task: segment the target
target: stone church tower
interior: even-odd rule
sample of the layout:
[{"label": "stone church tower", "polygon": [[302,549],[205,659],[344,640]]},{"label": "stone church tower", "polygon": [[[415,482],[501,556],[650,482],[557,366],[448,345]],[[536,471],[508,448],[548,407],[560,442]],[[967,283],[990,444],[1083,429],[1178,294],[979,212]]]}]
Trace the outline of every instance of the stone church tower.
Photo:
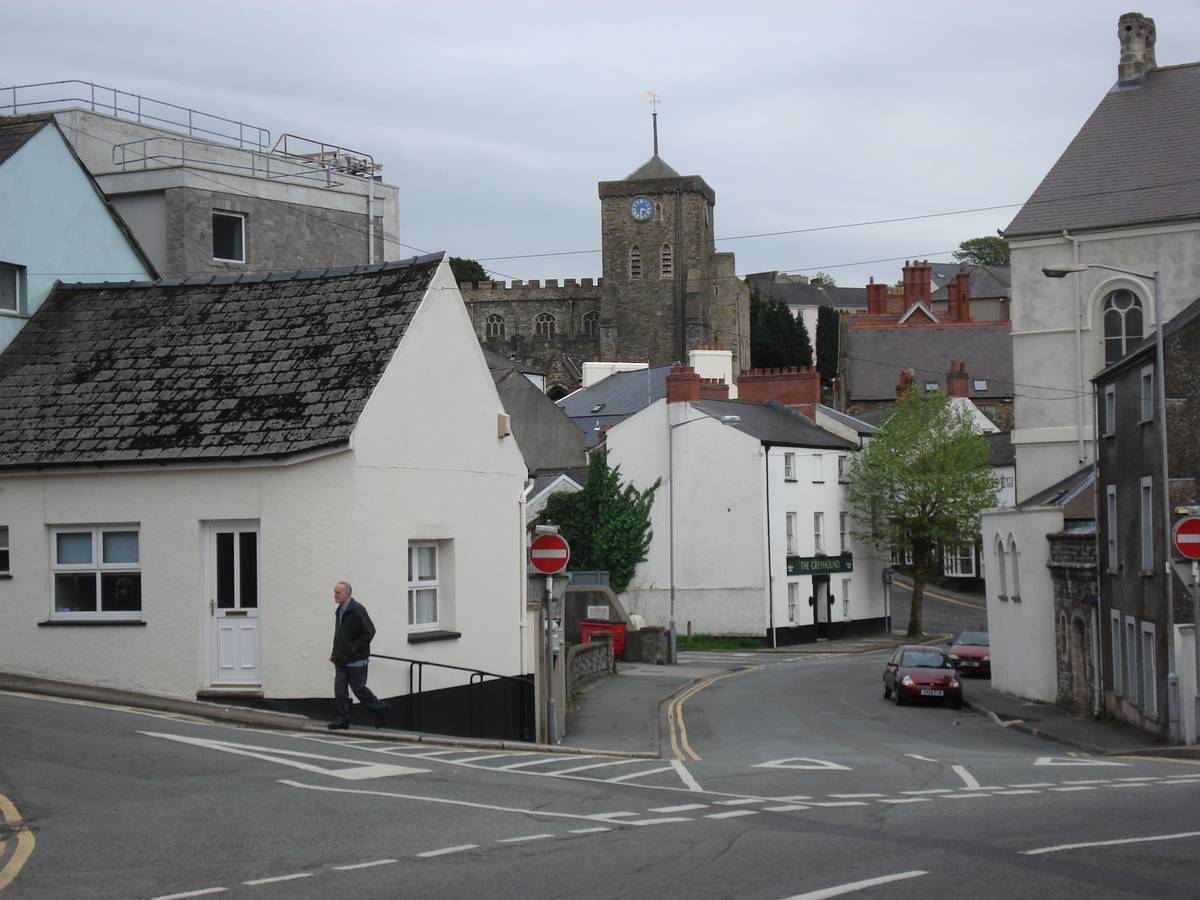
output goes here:
[{"label": "stone church tower", "polygon": [[732,351],[734,373],[749,367],[749,288],[735,275],[734,254],[715,252],[713,216],[715,194],[700,176],[681,176],[656,154],[624,180],[599,183],[603,277],[594,285],[592,279],[538,282],[459,284],[482,345],[496,353],[547,372],[548,394],[558,396],[577,386],[583,362],[593,359],[643,360],[656,365],[687,361],[689,350],[715,347]]}]

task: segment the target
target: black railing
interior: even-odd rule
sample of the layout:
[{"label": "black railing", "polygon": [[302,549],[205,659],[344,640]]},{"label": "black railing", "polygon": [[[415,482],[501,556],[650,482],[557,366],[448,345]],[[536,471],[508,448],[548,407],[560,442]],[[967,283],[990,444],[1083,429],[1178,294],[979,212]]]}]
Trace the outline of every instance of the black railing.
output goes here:
[{"label": "black railing", "polygon": [[[408,664],[408,693],[397,705],[405,730],[426,731],[475,738],[527,741],[535,740],[534,684],[532,676],[504,676],[476,669],[372,653],[370,657]],[[425,692],[424,673],[427,666],[467,673],[470,677],[466,684]]]}]

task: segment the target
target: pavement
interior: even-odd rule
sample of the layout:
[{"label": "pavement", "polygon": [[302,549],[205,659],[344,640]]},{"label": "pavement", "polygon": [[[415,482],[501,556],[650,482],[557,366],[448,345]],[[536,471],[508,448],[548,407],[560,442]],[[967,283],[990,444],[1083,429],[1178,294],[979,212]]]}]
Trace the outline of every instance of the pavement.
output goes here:
[{"label": "pavement", "polygon": [[[578,754],[593,753],[658,758],[666,736],[667,704],[693,684],[728,670],[729,652],[745,655],[748,666],[754,663],[754,656],[784,654],[790,657],[830,654],[849,655],[886,651],[910,640],[900,632],[867,638],[847,639],[765,650],[711,651],[711,664],[702,651],[687,652],[683,664],[667,666],[617,661],[616,673],[586,685],[569,704],[566,736],[560,744],[548,746],[509,741],[476,740],[394,730],[352,729],[341,734],[365,734],[380,740],[515,750],[539,750]],[[1200,759],[1200,746],[1172,747],[1117,723],[1076,716],[1058,706],[1016,698],[993,689],[989,679],[964,678],[964,705],[1001,726],[1095,756],[1134,755]],[[239,726],[327,734],[324,721],[299,715],[247,708],[212,701],[175,699],[0,673],[0,691],[55,697],[186,716]],[[950,636],[930,634],[923,642],[942,643]]]}]

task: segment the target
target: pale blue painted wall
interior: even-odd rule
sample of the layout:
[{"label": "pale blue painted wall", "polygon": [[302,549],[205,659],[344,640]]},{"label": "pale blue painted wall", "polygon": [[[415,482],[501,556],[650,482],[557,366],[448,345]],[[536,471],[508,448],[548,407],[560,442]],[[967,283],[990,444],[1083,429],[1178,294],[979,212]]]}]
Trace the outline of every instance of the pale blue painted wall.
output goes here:
[{"label": "pale blue painted wall", "polygon": [[0,314],[0,350],[7,346],[27,320],[39,308],[56,281],[85,282],[145,280],[151,276],[89,178],[55,127],[45,127],[0,166],[0,261],[26,269],[22,315]]}]

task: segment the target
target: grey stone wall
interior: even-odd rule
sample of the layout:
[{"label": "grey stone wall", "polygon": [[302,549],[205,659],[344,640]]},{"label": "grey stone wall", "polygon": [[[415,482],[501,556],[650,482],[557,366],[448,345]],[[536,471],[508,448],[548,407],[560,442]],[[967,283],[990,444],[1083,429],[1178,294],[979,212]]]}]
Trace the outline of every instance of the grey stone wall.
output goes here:
[{"label": "grey stone wall", "polygon": [[593,681],[612,674],[614,670],[614,656],[610,635],[597,635],[595,640],[585,644],[576,644],[568,646],[566,674],[566,693],[568,698],[572,697],[577,689]]},{"label": "grey stone wall", "polygon": [[1060,533],[1048,536],[1050,551],[1049,567],[1053,586],[1059,704],[1081,715],[1091,713],[1095,708],[1096,657],[1096,616],[1098,608],[1099,578],[1096,550],[1096,534]]}]

